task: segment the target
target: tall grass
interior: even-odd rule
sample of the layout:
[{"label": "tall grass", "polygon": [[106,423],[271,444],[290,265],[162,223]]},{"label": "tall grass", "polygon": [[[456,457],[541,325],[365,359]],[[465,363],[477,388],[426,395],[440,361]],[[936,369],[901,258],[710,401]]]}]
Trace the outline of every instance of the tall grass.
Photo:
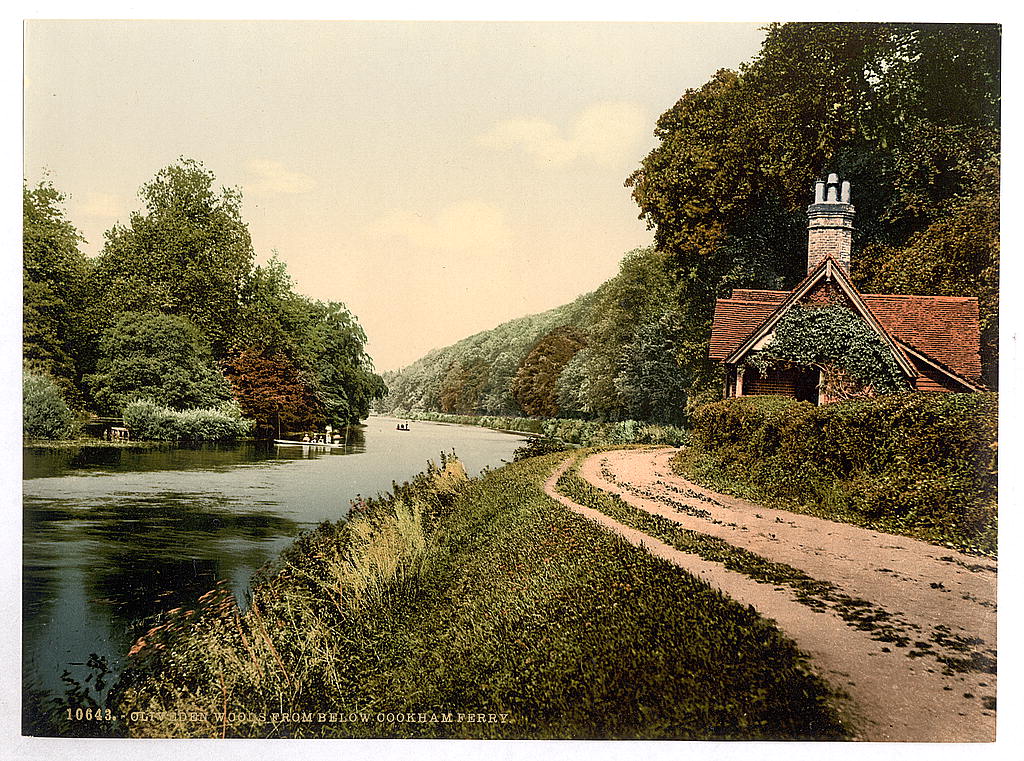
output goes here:
[{"label": "tall grass", "polygon": [[[828,691],[812,677],[792,644],[750,609],[735,604],[694,577],[615,538],[551,501],[540,486],[562,454],[517,462],[469,482],[457,461],[448,460],[387,496],[357,503],[349,522],[320,525],[286,551],[278,564],[254,581],[248,610],[241,610],[222,586],[210,592],[197,608],[165,615],[135,647],[130,668],[115,691],[116,713],[127,716],[126,731],[139,736],[594,738],[599,737],[837,737],[843,732],[827,702]],[[458,714],[479,714],[507,721],[459,721]]]}]

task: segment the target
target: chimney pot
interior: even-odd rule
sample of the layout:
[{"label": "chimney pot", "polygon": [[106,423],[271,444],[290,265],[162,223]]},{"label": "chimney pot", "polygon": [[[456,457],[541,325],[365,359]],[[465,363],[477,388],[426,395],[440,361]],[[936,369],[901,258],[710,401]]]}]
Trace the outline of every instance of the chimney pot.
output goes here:
[{"label": "chimney pot", "polygon": [[825,203],[825,183],[822,181],[816,181],[815,186],[815,198],[814,203],[816,204]]}]

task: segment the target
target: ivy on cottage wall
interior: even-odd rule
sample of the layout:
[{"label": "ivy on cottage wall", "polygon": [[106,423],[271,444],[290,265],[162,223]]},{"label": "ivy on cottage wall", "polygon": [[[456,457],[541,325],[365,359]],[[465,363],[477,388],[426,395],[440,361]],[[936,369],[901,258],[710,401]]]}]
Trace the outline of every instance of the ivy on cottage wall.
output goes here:
[{"label": "ivy on cottage wall", "polygon": [[791,365],[812,366],[822,370],[824,381],[823,393],[834,400],[859,396],[894,393],[907,390],[908,384],[891,351],[873,330],[852,310],[837,304],[807,307],[797,305],[783,316],[776,326],[773,338],[760,351],[750,355],[745,363],[763,374],[770,368]]}]

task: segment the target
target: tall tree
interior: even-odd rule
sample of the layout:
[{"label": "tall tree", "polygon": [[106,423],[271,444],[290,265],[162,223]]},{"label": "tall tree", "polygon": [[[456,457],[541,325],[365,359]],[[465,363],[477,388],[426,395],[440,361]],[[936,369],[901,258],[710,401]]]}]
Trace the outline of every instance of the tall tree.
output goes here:
[{"label": "tall tree", "polygon": [[513,397],[525,413],[532,416],[555,417],[558,413],[557,379],[563,369],[578,351],[585,346],[585,339],[577,330],[567,325],[555,329],[540,339],[527,355],[518,369],[512,388]]},{"label": "tall tree", "polygon": [[300,353],[316,379],[316,385],[324,415],[327,421],[334,425],[353,423],[367,416],[374,400],[381,397],[386,391],[383,381],[374,371],[371,359],[365,352],[366,335],[356,318],[343,304],[335,302],[312,302],[308,305],[309,321]]},{"label": "tall tree", "polygon": [[50,182],[44,181],[34,188],[23,185],[23,286],[24,290],[23,337],[24,357],[27,367],[46,374],[58,384],[64,396],[78,407],[84,402],[79,387],[83,365],[94,340],[87,317],[85,281],[89,265],[79,247],[83,239],[67,217],[63,205],[65,198]]},{"label": "tall tree", "polygon": [[[722,71],[699,90],[690,90],[658,120],[655,134],[661,142],[626,181],[660,248],[669,252],[681,286],[679,310],[696,322],[708,320],[716,298],[734,286],[790,288],[803,273],[804,247],[793,243],[801,234],[812,181],[833,170],[854,183],[859,246],[906,247],[913,237],[953,213],[997,171],[999,158],[999,27],[992,25],[937,25],[802,23],[770,26],[759,56],[738,72]],[[982,295],[967,281],[959,283],[960,295]],[[920,280],[907,288],[920,289],[927,285]]]},{"label": "tall tree", "polygon": [[231,383],[234,395],[244,415],[256,421],[256,436],[263,438],[273,438],[280,429],[281,433],[318,427],[324,423],[323,408],[311,381],[283,354],[253,349],[243,351],[224,362],[226,374]]},{"label": "tall tree", "polygon": [[231,188],[214,189],[215,176],[198,161],[182,158],[179,162],[160,170],[138,193],[145,209],[131,213],[129,225],[118,224],[106,233],[106,241],[96,267],[95,284],[108,313],[157,310],[189,318],[207,336],[217,356],[225,357],[238,321],[244,287],[252,270],[254,254],[248,230],[241,216],[241,191]]},{"label": "tall tree", "polygon": [[100,411],[119,414],[128,403],[135,399],[147,399],[164,406],[179,410],[214,407],[230,399],[230,388],[214,362],[209,345],[195,325],[185,318],[156,312],[130,312],[121,314],[101,337],[97,372],[87,376],[95,405]]}]

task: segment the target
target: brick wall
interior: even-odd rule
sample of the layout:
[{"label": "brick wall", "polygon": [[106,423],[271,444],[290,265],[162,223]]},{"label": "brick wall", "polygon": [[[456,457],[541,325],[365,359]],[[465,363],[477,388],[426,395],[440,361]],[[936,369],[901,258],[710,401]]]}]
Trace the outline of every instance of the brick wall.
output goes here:
[{"label": "brick wall", "polygon": [[816,203],[808,207],[808,249],[807,272],[811,271],[830,255],[849,273],[851,258],[854,208],[851,204],[839,203]]}]

